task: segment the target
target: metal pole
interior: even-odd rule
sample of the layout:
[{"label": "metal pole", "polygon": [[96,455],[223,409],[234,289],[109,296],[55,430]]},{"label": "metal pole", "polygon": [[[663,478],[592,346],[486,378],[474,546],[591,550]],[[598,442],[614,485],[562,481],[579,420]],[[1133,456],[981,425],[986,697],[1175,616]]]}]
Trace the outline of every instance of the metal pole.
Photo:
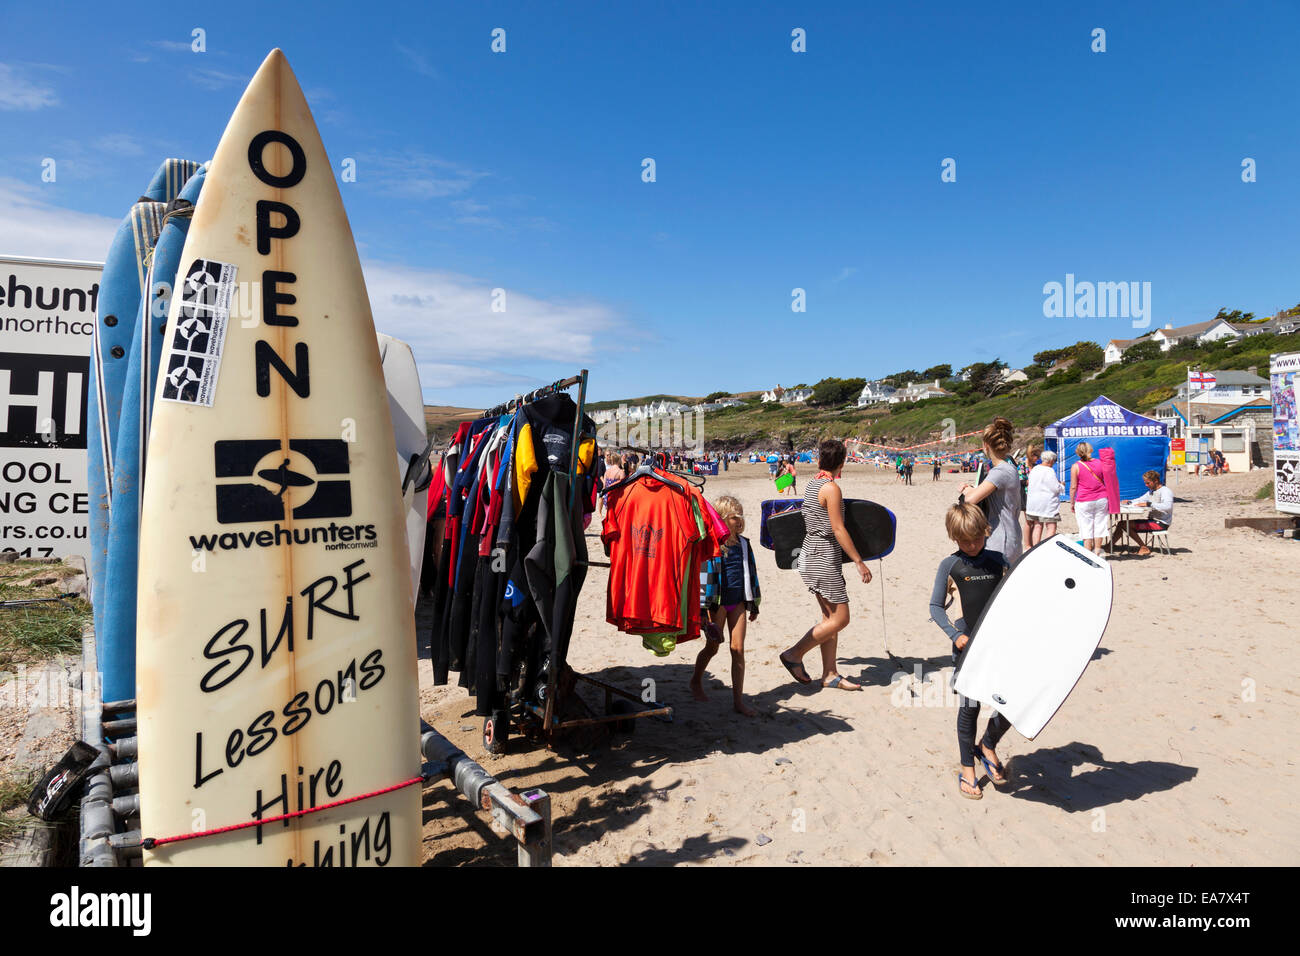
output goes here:
[{"label": "metal pole", "polygon": [[498,829],[515,839],[519,845],[519,861],[521,866],[549,866],[551,854],[551,824],[549,796],[537,789],[520,797],[489,774],[437,731],[429,730],[421,737],[421,752],[436,771],[449,777],[457,788],[476,808],[489,811]]},{"label": "metal pole", "polygon": [[109,841],[116,829],[112,807],[113,787],[108,770],[112,760],[104,744],[102,726],[103,717],[94,629],[87,625],[82,634],[83,653],[82,664],[81,739],[101,752],[86,780],[80,814],[79,860],[81,866],[118,866],[117,856]]},{"label": "metal pole", "polygon": [[540,841],[532,845],[521,843],[518,848],[518,866],[523,867],[550,867],[552,854],[552,824],[551,799],[545,791],[534,789],[519,795],[529,808],[543,819],[543,835]]}]

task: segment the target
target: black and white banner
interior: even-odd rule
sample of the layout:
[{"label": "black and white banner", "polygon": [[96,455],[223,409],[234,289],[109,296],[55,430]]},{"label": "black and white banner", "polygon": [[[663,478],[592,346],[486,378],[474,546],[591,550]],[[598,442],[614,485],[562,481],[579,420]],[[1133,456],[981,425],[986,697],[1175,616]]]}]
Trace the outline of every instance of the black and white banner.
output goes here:
[{"label": "black and white banner", "polygon": [[88,554],[87,432],[86,423],[90,357],[103,264],[49,259],[0,258],[0,551],[16,551],[23,557],[59,557]]}]

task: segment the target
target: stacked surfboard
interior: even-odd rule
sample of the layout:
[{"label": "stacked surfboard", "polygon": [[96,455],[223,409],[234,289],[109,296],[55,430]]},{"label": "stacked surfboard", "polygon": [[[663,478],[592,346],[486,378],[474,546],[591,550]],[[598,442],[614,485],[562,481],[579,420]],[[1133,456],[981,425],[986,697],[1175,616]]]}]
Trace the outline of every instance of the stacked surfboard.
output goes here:
[{"label": "stacked surfboard", "polygon": [[122,226],[106,264],[96,342],[91,476],[95,502],[93,588],[106,700],[136,697],[142,832],[147,840],[146,865],[409,865],[417,861],[420,834],[418,725],[413,600],[423,546],[423,508],[416,498],[426,449],[418,374],[408,346],[375,332],[356,250],[331,169],[300,87],[279,50],[267,56],[230,120],[211,165],[168,161]]}]

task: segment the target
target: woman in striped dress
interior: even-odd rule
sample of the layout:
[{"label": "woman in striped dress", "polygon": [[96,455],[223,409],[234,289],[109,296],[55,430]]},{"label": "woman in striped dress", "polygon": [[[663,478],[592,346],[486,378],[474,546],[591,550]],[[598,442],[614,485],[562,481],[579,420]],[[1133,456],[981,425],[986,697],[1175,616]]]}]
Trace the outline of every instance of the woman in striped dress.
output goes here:
[{"label": "woman in striped dress", "polygon": [[819,473],[806,484],[803,511],[807,534],[797,562],[805,585],[814,594],[822,619],[792,647],[780,655],[781,662],[799,683],[810,683],[811,679],[803,665],[803,657],[814,648],[820,647],[823,666],[822,686],[852,691],[862,690],[860,686],[842,677],[837,671],[836,656],[838,635],[849,623],[848,595],[841,566],[844,553],[852,560],[864,583],[871,582],[871,572],[860,557],[844,524],[842,493],[835,479],[840,476],[846,454],[845,444],[835,439],[821,442],[819,453]]}]

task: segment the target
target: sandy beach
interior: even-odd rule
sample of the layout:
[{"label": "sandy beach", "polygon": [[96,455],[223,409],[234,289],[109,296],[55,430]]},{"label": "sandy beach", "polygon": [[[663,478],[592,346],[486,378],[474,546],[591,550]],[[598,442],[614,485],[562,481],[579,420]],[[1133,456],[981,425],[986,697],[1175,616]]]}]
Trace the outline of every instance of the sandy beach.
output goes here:
[{"label": "sandy beach", "polygon": [[[727,651],[713,659],[708,703],[694,702],[687,686],[700,641],[687,642],[668,658],[657,658],[605,622],[606,571],[592,568],[581,596],[569,658],[573,668],[635,691],[651,680],[656,698],[676,708],[673,723],[642,719],[632,737],[614,738],[591,730],[562,739],[553,749],[515,737],[504,757],[486,756],[471,701],[458,686],[433,688],[427,656],[421,660],[422,714],[435,727],[515,790],[539,786],[552,796],[556,865],[994,864],[999,865],[1294,865],[1300,861],[1300,824],[1291,805],[1297,779],[1293,734],[1300,721],[1293,648],[1298,542],[1245,529],[1224,530],[1225,516],[1273,514],[1271,501],[1253,500],[1268,472],[1170,481],[1177,500],[1170,556],[1116,556],[1114,608],[1098,653],[1064,707],[1034,742],[1009,732],[999,749],[1012,779],[1000,792],[986,783],[983,801],[963,800],[957,792],[955,714],[948,640],[928,618],[928,599],[938,561],[953,550],[941,518],[966,476],[945,473],[937,485],[926,472],[905,488],[889,473],[858,465],[845,469],[844,493],[885,503],[898,517],[898,544],[868,585],[849,580],[852,621],[840,640],[841,671],[865,686],[861,694],[796,685],[776,657],[816,620],[814,603],[795,571],[778,571],[771,552],[755,547],[764,601],[747,639],[747,695],[761,716],[746,719],[732,712]],[[426,787],[424,859],[427,864],[513,865],[513,849],[444,781]],[[759,501],[774,494],[765,466],[745,464],[707,482],[705,495],[733,494],[745,504],[749,536],[757,547]],[[595,560],[601,547],[594,522],[587,539]]]}]

